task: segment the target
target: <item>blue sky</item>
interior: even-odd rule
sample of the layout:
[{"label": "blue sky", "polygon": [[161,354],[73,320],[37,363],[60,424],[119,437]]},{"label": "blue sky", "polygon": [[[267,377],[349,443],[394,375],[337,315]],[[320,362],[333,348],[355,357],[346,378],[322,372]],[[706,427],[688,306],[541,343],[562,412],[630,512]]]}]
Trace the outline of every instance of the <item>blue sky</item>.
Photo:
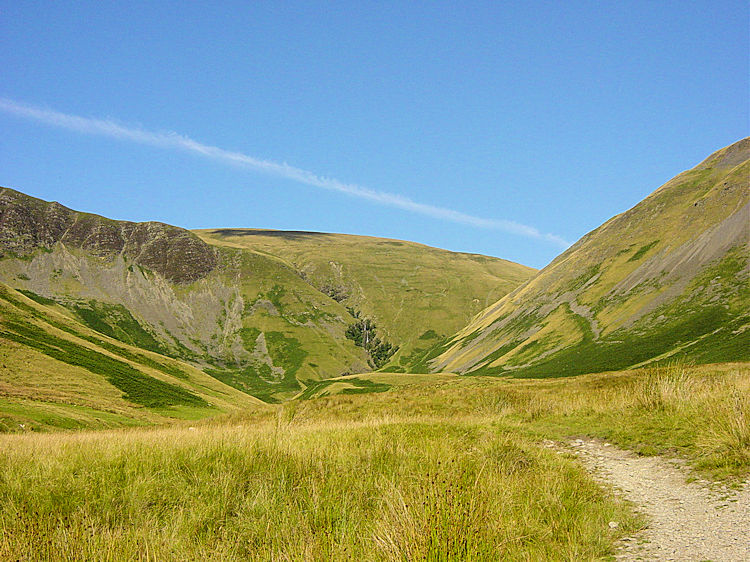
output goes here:
[{"label": "blue sky", "polygon": [[690,168],[711,152],[748,134],[748,11],[747,2],[325,2],[214,2],[46,2],[0,1],[0,184],[78,209],[127,220],[158,220],[190,228],[232,226],[346,232],[412,240],[448,249],[484,253],[542,268],[570,242],[637,202],[680,171]]}]

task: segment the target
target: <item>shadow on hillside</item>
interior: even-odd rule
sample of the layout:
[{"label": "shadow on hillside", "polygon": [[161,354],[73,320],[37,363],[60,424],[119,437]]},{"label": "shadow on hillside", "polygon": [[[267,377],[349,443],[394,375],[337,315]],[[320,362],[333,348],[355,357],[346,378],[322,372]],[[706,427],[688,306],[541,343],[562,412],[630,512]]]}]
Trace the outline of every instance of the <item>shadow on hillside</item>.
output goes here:
[{"label": "shadow on hillside", "polygon": [[290,240],[300,240],[312,237],[323,237],[328,235],[326,233],[305,231],[287,231],[267,230],[245,229],[218,229],[211,231],[211,234],[225,236],[264,236],[280,238]]}]

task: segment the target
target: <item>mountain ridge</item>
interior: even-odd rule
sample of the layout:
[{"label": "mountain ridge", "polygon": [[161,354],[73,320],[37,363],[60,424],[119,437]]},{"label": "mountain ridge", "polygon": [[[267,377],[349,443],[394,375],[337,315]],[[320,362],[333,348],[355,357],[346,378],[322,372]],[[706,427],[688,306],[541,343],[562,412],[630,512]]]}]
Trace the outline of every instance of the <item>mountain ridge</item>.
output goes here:
[{"label": "mountain ridge", "polygon": [[152,269],[172,281],[179,283],[191,282],[206,276],[216,266],[216,259],[210,248],[187,230],[156,221],[138,222],[112,220],[96,214],[77,212],[57,202],[48,202],[32,197],[10,188],[0,187],[0,250],[20,256],[27,256],[38,248],[49,248],[59,242],[83,249],[101,257],[113,257],[118,254],[131,257],[135,263]]},{"label": "mountain ridge", "polygon": [[304,230],[288,230],[264,228],[234,227],[210,227],[206,228],[193,228],[188,231],[198,234],[209,233],[230,236],[235,232],[249,232],[256,233],[261,236],[277,236],[281,237],[308,236],[319,236],[344,237],[359,240],[369,240],[374,241],[403,243],[428,249],[481,258],[486,258],[535,270],[537,268],[492,255],[466,251],[453,250],[405,239],[337,232],[312,231]]}]

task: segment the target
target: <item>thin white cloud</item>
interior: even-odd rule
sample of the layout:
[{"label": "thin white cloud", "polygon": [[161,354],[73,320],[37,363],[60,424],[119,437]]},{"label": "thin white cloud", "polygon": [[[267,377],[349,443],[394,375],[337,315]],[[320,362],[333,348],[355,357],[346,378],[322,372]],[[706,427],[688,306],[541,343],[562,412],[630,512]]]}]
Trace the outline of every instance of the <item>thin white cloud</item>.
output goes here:
[{"label": "thin white cloud", "polygon": [[15,116],[86,134],[104,136],[169,149],[178,149],[232,165],[239,166],[274,175],[303,184],[337,192],[438,219],[479,228],[498,230],[525,237],[547,241],[563,248],[570,246],[569,242],[554,234],[546,234],[533,227],[508,220],[483,218],[446,208],[418,202],[400,195],[371,189],[357,185],[346,183],[286,164],[256,158],[242,153],[230,151],[214,146],[206,145],[179,134],[171,132],[154,132],[119,124],[115,121],[90,118],[67,114],[18,102],[0,97],[0,110]]}]

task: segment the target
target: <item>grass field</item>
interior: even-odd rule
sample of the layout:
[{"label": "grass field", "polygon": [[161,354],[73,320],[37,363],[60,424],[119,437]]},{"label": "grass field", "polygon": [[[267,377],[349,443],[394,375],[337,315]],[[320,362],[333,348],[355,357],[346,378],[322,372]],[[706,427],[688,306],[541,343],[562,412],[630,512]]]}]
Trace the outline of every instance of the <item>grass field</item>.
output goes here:
[{"label": "grass field", "polygon": [[[597,436],[644,454],[664,453],[685,456],[696,470],[731,482],[747,475],[750,464],[750,370],[746,363],[689,368],[683,366],[550,380],[521,380],[443,376],[433,382],[422,376],[374,374],[351,377],[389,388],[369,394],[334,394],[202,421],[159,428],[135,428],[112,431],[0,435],[0,559],[49,560],[198,560],[538,560],[595,560],[611,555],[615,539],[644,523],[610,493],[596,485],[574,458],[545,447],[545,441],[583,435]],[[620,524],[614,531],[607,526],[610,520]]]}]

